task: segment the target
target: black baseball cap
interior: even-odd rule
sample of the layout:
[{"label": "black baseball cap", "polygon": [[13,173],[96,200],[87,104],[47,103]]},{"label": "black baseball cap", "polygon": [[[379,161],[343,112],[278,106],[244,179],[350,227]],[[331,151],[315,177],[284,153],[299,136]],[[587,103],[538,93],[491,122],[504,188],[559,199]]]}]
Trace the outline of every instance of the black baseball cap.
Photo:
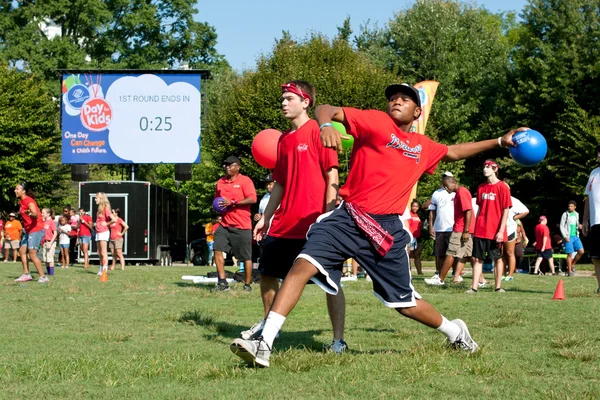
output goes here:
[{"label": "black baseball cap", "polygon": [[419,92],[416,88],[406,83],[400,84],[393,84],[388,86],[385,90],[385,95],[388,100],[389,101],[392,96],[398,93],[402,93],[408,95],[415,102],[418,107],[421,107],[421,102]]},{"label": "black baseball cap", "polygon": [[229,165],[235,163],[236,163],[241,166],[241,162],[239,158],[235,156],[228,156],[224,162],[224,165]]},{"label": "black baseball cap", "polygon": [[272,174],[268,174],[263,180],[263,182],[267,183],[270,182],[274,182],[274,180],[272,176]]}]

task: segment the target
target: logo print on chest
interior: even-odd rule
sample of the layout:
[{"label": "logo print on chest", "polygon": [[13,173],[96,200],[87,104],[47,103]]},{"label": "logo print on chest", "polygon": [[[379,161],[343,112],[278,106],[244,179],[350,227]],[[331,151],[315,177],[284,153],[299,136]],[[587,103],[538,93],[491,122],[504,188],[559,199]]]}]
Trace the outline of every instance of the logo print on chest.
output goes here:
[{"label": "logo print on chest", "polygon": [[422,151],[422,147],[419,143],[417,146],[411,147],[406,143],[398,138],[395,134],[391,134],[391,140],[386,146],[386,148],[390,148],[402,150],[402,155],[406,157],[414,159],[417,164],[419,163]]}]

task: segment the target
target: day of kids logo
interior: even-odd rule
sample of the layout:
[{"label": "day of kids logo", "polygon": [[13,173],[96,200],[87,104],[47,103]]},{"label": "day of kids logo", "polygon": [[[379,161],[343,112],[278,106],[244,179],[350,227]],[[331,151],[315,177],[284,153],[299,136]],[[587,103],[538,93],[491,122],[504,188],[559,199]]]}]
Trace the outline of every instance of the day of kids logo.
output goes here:
[{"label": "day of kids logo", "polygon": [[73,117],[79,117],[83,126],[90,131],[98,132],[107,129],[113,117],[113,112],[110,105],[104,98],[104,94],[101,85],[102,75],[97,75],[94,80],[91,75],[84,74],[85,84],[81,82],[80,75],[73,74],[63,80],[62,88],[63,96],[63,101],[66,113]]}]

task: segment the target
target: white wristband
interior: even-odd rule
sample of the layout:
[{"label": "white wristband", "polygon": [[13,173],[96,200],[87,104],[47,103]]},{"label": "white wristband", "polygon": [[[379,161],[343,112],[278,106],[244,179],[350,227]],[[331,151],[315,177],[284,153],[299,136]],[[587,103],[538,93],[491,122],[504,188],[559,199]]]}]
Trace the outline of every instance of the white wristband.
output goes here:
[{"label": "white wristband", "polygon": [[502,147],[501,138],[502,137],[498,137],[498,144],[501,148]]}]

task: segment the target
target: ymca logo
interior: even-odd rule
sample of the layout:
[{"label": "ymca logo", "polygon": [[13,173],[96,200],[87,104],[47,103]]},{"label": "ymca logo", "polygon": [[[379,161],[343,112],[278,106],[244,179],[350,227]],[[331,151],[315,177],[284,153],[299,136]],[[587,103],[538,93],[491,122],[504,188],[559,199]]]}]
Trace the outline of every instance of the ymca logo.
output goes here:
[{"label": "ymca logo", "polygon": [[496,193],[483,193],[482,196],[482,200],[492,200],[492,201],[496,200]]},{"label": "ymca logo", "polygon": [[386,148],[391,148],[403,150],[402,155],[406,157],[414,159],[417,164],[419,163],[421,155],[422,150],[422,146],[420,144],[414,147],[411,147],[393,134],[391,134],[391,141],[386,146]]},{"label": "ymca logo", "polygon": [[306,144],[299,144],[297,147],[298,152],[303,152],[308,150],[308,145]]}]

